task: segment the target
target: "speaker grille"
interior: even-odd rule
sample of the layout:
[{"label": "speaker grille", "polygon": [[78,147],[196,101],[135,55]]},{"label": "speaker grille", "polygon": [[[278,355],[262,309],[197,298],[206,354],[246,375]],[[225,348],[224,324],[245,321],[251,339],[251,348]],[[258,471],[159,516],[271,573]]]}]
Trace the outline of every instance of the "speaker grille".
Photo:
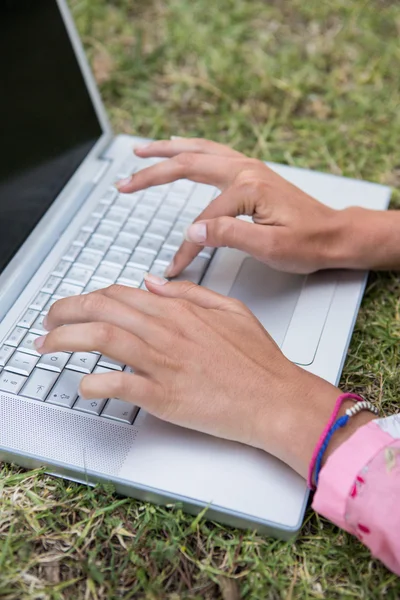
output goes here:
[{"label": "speaker grille", "polygon": [[116,475],[125,460],[138,432],[134,426],[128,427],[99,418],[92,418],[72,410],[61,410],[56,407],[0,394],[0,447],[14,449],[20,452],[36,455],[46,463],[54,461],[59,461],[84,470],[91,470],[110,475]]}]

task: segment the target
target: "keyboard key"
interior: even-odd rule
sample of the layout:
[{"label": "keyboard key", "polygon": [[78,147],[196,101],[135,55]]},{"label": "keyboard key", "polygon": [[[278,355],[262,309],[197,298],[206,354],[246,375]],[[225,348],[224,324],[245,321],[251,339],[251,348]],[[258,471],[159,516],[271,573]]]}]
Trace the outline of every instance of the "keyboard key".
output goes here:
[{"label": "keyboard key", "polygon": [[170,224],[160,220],[154,219],[146,231],[146,236],[150,236],[163,239],[163,240],[167,237],[171,228]]},{"label": "keyboard key", "polygon": [[159,277],[164,278],[165,276],[166,265],[161,263],[154,263],[151,268],[149,272],[154,275]]},{"label": "keyboard key", "polygon": [[128,282],[138,286],[142,283],[145,271],[141,269],[132,267],[126,267],[123,271],[120,276],[120,280]]},{"label": "keyboard key", "polygon": [[118,279],[116,283],[125,287],[137,288],[138,286],[138,285],[130,281],[119,279]]},{"label": "keyboard key", "polygon": [[152,219],[155,212],[155,211],[154,207],[138,206],[133,212],[131,217],[142,222],[149,223]]},{"label": "keyboard key", "polygon": [[178,281],[183,281],[188,280],[196,284],[199,283],[210,261],[201,257],[197,256],[187,268],[179,275],[173,280]]},{"label": "keyboard key", "polygon": [[111,243],[111,239],[105,238],[98,235],[96,230],[96,232],[90,239],[88,243],[85,248],[85,251],[88,255],[89,253],[104,255],[107,251]]},{"label": "keyboard key", "polygon": [[22,375],[29,376],[33,370],[36,365],[38,358],[22,352],[16,351],[6,365],[5,370]]},{"label": "keyboard key", "polygon": [[110,284],[102,281],[91,280],[85,288],[83,293],[90,293],[96,291],[100,289],[105,289]]},{"label": "keyboard key", "polygon": [[191,221],[183,220],[179,219],[174,225],[172,229],[172,233],[176,233],[181,235],[184,236],[186,230],[192,223]]},{"label": "keyboard key", "polygon": [[74,262],[81,251],[81,247],[77,245],[72,245],[66,252],[63,257],[65,261],[66,260],[72,262]]},{"label": "keyboard key", "polygon": [[116,398],[108,399],[106,406],[101,414],[102,417],[108,418],[117,421],[125,423],[132,424],[133,421],[139,409],[134,405]]},{"label": "keyboard key", "polygon": [[155,219],[160,220],[164,222],[170,223],[172,225],[175,221],[179,213],[179,209],[170,206],[166,207],[162,206],[158,211],[155,216]]},{"label": "keyboard key", "polygon": [[105,367],[100,366],[96,366],[96,367],[93,372],[95,374],[108,374],[113,372],[113,371]]},{"label": "keyboard key", "polygon": [[90,399],[90,400],[79,397],[73,407],[73,410],[77,410],[85,413],[94,415],[99,416],[106,402],[106,399]]},{"label": "keyboard key", "polygon": [[147,252],[140,251],[136,250],[133,254],[131,258],[129,259],[128,266],[140,267],[147,271],[150,267],[154,260],[154,255]]},{"label": "keyboard key", "polygon": [[41,292],[40,291],[31,304],[30,307],[31,308],[35,310],[42,310],[48,301],[51,297],[51,295]]},{"label": "keyboard key", "polygon": [[43,292],[53,294],[55,290],[58,286],[61,281],[61,278],[51,275],[48,279],[44,285],[43,284],[42,290]]},{"label": "keyboard key", "polygon": [[194,182],[187,179],[179,179],[173,183],[171,191],[176,194],[181,195],[185,195],[187,198],[191,193],[195,185],[195,183]]},{"label": "keyboard key", "polygon": [[98,365],[101,366],[111,369],[122,371],[125,365],[119,361],[104,355],[102,355],[99,360]]},{"label": "keyboard key", "polygon": [[115,250],[120,250],[131,253],[136,246],[139,240],[139,236],[121,232],[117,237],[113,244],[111,248]]},{"label": "keyboard key", "polygon": [[139,206],[148,207],[154,209],[154,211],[157,209],[160,204],[162,197],[162,196],[158,194],[154,194],[152,189],[148,189],[141,200],[139,204]]},{"label": "keyboard key", "polygon": [[69,262],[64,260],[61,260],[58,264],[53,271],[53,275],[60,277],[64,277],[64,276],[70,267],[71,266]]},{"label": "keyboard key", "polygon": [[3,371],[0,375],[0,390],[7,392],[18,394],[18,393],[26,381],[26,377],[17,374],[11,373],[6,372],[8,371]]},{"label": "keyboard key", "polygon": [[117,198],[114,204],[115,208],[123,208],[123,209],[131,211],[136,205],[138,201],[138,197],[133,196],[135,195],[127,194],[122,194],[120,193]]},{"label": "keyboard key", "polygon": [[70,358],[70,354],[62,352],[55,353],[51,353],[42,355],[37,365],[38,368],[49,370],[60,373]]},{"label": "keyboard key", "polygon": [[25,313],[21,319],[18,324],[21,327],[30,328],[33,323],[39,315],[39,311],[31,309],[28,309]]},{"label": "keyboard key", "polygon": [[181,220],[186,220],[192,222],[198,217],[200,212],[198,209],[194,208],[185,208],[180,215]]},{"label": "keyboard key", "polygon": [[183,236],[179,234],[173,233],[171,233],[167,239],[163,247],[163,248],[170,249],[177,251],[183,241]]},{"label": "keyboard key", "polygon": [[101,198],[100,202],[107,204],[111,204],[114,200],[116,197],[118,193],[116,189],[114,188],[110,188],[104,192]]},{"label": "keyboard key", "polygon": [[95,366],[98,360],[98,356],[99,355],[85,352],[74,352],[65,368],[87,374],[91,373]]},{"label": "keyboard key", "polygon": [[113,284],[117,279],[121,271],[121,267],[117,267],[116,265],[111,265],[101,264],[96,271],[93,277],[95,279],[99,279],[108,283],[109,284]]},{"label": "keyboard key", "polygon": [[138,244],[137,248],[139,252],[140,251],[150,252],[156,255],[158,252],[163,242],[163,239],[151,237],[144,235]]},{"label": "keyboard key", "polygon": [[83,286],[79,286],[74,284],[69,283],[65,283],[63,282],[57,289],[54,296],[58,296],[60,298],[73,296],[81,294],[83,290]]},{"label": "keyboard key", "polygon": [[75,371],[65,370],[61,374],[57,382],[51,392],[46,401],[50,403],[69,408],[72,407],[78,395],[78,390],[80,382],[84,375]]},{"label": "keyboard key", "polygon": [[58,374],[39,369],[35,369],[25,384],[21,392],[21,395],[27,397],[41,401],[44,401],[49,392],[57,380]]},{"label": "keyboard key", "polygon": [[213,198],[218,194],[218,190],[214,187],[209,185],[202,184],[200,185],[196,185],[188,201],[187,205],[184,209],[189,209],[196,208],[199,213],[206,208]]},{"label": "keyboard key", "polygon": [[63,282],[81,285],[83,289],[83,287],[87,285],[93,273],[93,269],[87,269],[83,268],[73,265],[68,272]]},{"label": "keyboard key", "polygon": [[37,317],[31,328],[31,332],[36,333],[40,335],[42,335],[46,333],[46,331],[43,326],[43,321],[45,317],[46,316],[42,314]]},{"label": "keyboard key", "polygon": [[122,226],[125,222],[128,216],[129,212],[129,211],[121,209],[116,209],[112,207],[107,213],[104,218],[104,221],[106,221],[117,224]]},{"label": "keyboard key", "polygon": [[17,347],[21,342],[27,332],[25,328],[17,326],[9,335],[5,341],[5,344]]},{"label": "keyboard key", "polygon": [[162,263],[166,265],[169,265],[172,261],[175,255],[175,250],[167,249],[168,248],[163,248],[157,256],[156,261],[154,262],[161,263]]},{"label": "keyboard key", "polygon": [[129,255],[128,253],[119,251],[117,250],[110,250],[106,255],[103,260],[104,265],[105,264],[118,265],[122,267],[124,267],[128,259]]},{"label": "keyboard key", "polygon": [[88,218],[86,222],[82,228],[85,232],[93,233],[98,225],[100,220],[98,217],[92,215]]},{"label": "keyboard key", "polygon": [[85,245],[88,240],[90,236],[90,234],[88,231],[82,230],[81,230],[73,242],[74,245],[82,246],[81,247]]},{"label": "keyboard key", "polygon": [[[94,236],[99,236],[110,240],[114,240],[120,229],[120,226],[113,223],[102,223],[98,227],[95,232]],[[87,245],[88,249],[90,246],[90,241]]]},{"label": "keyboard key", "polygon": [[171,191],[164,200],[163,202],[163,206],[169,207],[170,206],[174,207],[178,209],[182,209],[186,202],[186,197],[180,195],[174,194]]},{"label": "keyboard key", "polygon": [[[97,268],[100,263],[101,259],[101,255],[97,252],[91,252],[84,249],[80,254],[76,260],[75,265],[86,267],[93,270]],[[106,240],[102,240],[103,242]]]},{"label": "keyboard key", "polygon": [[24,352],[37,356],[39,356],[39,354],[36,350],[34,345],[34,341],[40,336],[32,333],[28,333],[23,340],[20,345],[18,349],[23,352]]},{"label": "keyboard key", "polygon": [[0,348],[0,367],[4,367],[8,360],[15,350],[15,348],[11,346],[6,345],[2,345]]},{"label": "keyboard key", "polygon": [[43,315],[47,314],[51,307],[56,301],[60,299],[60,298],[56,296],[52,296],[47,303],[42,312]]},{"label": "keyboard key", "polygon": [[121,232],[122,233],[133,235],[140,237],[143,233],[146,228],[146,223],[145,223],[141,221],[136,221],[132,219],[129,219],[124,226]]},{"label": "keyboard key", "polygon": [[108,209],[108,205],[105,203],[100,202],[93,211],[92,214],[93,216],[98,217],[101,219],[104,216]]}]

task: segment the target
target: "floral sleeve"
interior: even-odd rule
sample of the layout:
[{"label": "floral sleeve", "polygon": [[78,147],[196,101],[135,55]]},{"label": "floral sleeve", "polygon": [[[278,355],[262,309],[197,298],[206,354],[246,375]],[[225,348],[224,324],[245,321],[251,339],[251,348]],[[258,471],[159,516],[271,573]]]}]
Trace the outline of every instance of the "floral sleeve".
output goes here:
[{"label": "floral sleeve", "polygon": [[386,418],[372,421],[358,430],[330,456],[320,473],[319,484],[313,500],[313,508],[318,512],[342,528],[358,537],[371,551],[374,556],[378,558],[392,571],[400,576],[400,414]]}]

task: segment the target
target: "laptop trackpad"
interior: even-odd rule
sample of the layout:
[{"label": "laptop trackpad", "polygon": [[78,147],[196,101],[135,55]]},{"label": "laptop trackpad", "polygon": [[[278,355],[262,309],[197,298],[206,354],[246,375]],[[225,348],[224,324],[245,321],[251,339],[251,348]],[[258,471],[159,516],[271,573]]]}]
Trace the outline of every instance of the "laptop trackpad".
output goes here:
[{"label": "laptop trackpad", "polygon": [[230,292],[229,296],[239,299],[248,306],[280,347],[285,355],[292,361],[302,365],[308,365],[313,362],[326,319],[333,297],[337,281],[337,274],[331,271],[317,273],[307,276],[284,273],[276,271],[248,256],[243,261]]},{"label": "laptop trackpad", "polygon": [[295,309],[305,279],[303,275],[292,275],[276,271],[250,257],[244,259],[228,296],[238,299],[246,304],[279,346],[282,346],[290,321]]}]

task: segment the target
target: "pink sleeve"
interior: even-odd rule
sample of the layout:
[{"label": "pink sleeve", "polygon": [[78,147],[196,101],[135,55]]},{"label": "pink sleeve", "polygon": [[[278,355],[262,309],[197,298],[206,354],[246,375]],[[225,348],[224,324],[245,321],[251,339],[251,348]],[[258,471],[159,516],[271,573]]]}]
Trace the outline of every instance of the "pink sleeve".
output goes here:
[{"label": "pink sleeve", "polygon": [[320,473],[319,484],[313,500],[313,508],[318,512],[342,528],[358,537],[371,551],[374,556],[378,558],[392,571],[400,576],[400,414],[384,419],[372,421],[358,430],[330,456]]}]

